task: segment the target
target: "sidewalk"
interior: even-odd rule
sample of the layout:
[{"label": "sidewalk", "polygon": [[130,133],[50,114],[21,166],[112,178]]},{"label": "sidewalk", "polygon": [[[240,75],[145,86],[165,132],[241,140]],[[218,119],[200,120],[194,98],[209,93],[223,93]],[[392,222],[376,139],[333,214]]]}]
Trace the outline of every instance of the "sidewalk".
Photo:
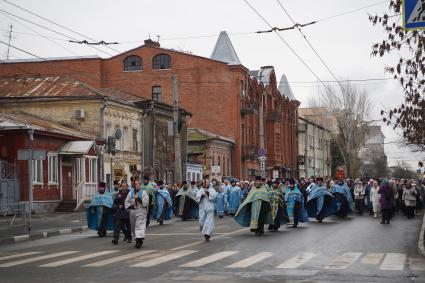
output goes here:
[{"label": "sidewalk", "polygon": [[25,235],[25,227],[22,219],[16,219],[14,225],[10,227],[7,221],[11,221],[11,217],[0,217],[0,245],[9,244],[29,240],[41,239],[53,236],[78,232],[81,232],[87,229],[86,213],[83,210],[78,212],[52,213],[46,214],[32,215],[32,228],[29,234]]}]

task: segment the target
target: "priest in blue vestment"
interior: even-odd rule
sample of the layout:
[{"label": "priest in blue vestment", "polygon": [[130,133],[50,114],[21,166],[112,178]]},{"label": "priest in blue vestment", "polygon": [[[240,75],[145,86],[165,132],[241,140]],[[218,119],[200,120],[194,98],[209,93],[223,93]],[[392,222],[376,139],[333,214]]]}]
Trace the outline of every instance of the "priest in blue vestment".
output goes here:
[{"label": "priest in blue vestment", "polygon": [[307,189],[308,195],[306,207],[309,218],[315,218],[321,223],[323,219],[332,215],[336,213],[337,209],[337,204],[336,200],[332,194],[328,192],[326,186],[322,177],[317,177],[316,182],[311,184]]},{"label": "priest in blue vestment", "polygon": [[297,227],[299,222],[308,222],[308,216],[304,206],[304,197],[302,193],[296,184],[295,180],[292,177],[289,181],[289,185],[285,191],[285,199],[287,210],[288,216],[293,228]]}]

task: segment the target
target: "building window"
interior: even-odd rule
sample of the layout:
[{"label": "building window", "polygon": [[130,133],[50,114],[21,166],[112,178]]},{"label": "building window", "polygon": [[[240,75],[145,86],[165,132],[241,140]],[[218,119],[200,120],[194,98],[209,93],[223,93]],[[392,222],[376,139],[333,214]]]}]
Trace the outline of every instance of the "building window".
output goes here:
[{"label": "building window", "polygon": [[57,184],[58,182],[58,156],[54,154],[50,155],[48,155],[48,183],[52,183]]},{"label": "building window", "polygon": [[[121,139],[116,139],[116,146],[115,146],[117,150],[122,150],[122,136]],[[113,137],[115,137],[115,134],[118,129],[120,129],[118,125],[117,127],[116,125],[115,130],[112,134]]]},{"label": "building window", "polygon": [[75,171],[76,183],[79,184],[84,181],[85,169],[84,158],[76,158],[75,161]]},{"label": "building window", "polygon": [[132,141],[133,151],[137,152],[138,150],[138,131],[137,129],[133,129],[132,136]]},{"label": "building window", "polygon": [[95,158],[89,158],[89,177],[88,182],[91,183],[97,183],[97,159]]},{"label": "building window", "polygon": [[112,129],[111,125],[108,125],[106,128],[106,134],[105,138],[107,139],[109,136],[112,136]]},{"label": "building window", "polygon": [[41,160],[32,160],[32,181],[33,183],[42,184],[43,182],[43,161]]},{"label": "building window", "polygon": [[152,100],[156,101],[157,102],[161,102],[162,99],[161,94],[161,86],[153,86],[152,89]]},{"label": "building window", "polygon": [[159,54],[153,57],[153,69],[171,69],[171,57],[167,54]]},{"label": "building window", "polygon": [[124,66],[124,71],[135,71],[142,70],[143,68],[143,61],[141,57],[135,55],[131,55],[127,57],[126,57],[123,62]]},{"label": "building window", "polygon": [[123,144],[124,150],[128,150],[129,148],[129,137],[128,139],[129,132],[127,127],[125,127],[123,131],[122,140],[123,138]]}]

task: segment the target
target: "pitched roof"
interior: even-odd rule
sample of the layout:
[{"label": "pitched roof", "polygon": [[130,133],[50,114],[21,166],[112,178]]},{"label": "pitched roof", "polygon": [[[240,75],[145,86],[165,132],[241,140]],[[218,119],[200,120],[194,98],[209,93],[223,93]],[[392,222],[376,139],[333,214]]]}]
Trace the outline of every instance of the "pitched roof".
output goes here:
[{"label": "pitched roof", "polygon": [[58,76],[56,77],[36,77],[14,78],[4,78],[0,79],[0,97],[9,98],[36,97],[90,97],[107,98],[124,103],[131,103],[144,100],[143,98],[117,89],[111,88],[97,89],[71,78]]},{"label": "pitched roof", "polygon": [[280,81],[278,88],[279,92],[283,95],[287,97],[291,100],[295,100],[295,97],[290,86],[286,76],[287,75],[283,74]]},{"label": "pitched roof", "polygon": [[212,133],[208,131],[197,128],[189,128],[188,131],[188,140],[193,141],[202,141],[210,139],[215,139],[220,140],[234,144],[236,142],[232,139]]},{"label": "pitched roof", "polygon": [[226,31],[222,31],[219,36],[211,56],[209,57],[212,59],[228,63],[228,64],[237,65],[241,65],[241,63],[238,57],[229,37]]},{"label": "pitched roof", "polygon": [[38,131],[59,134],[86,140],[93,140],[93,135],[70,128],[38,117],[34,115],[27,114],[27,113],[18,112],[16,113],[0,113],[0,130],[10,130],[29,129],[33,129]]}]

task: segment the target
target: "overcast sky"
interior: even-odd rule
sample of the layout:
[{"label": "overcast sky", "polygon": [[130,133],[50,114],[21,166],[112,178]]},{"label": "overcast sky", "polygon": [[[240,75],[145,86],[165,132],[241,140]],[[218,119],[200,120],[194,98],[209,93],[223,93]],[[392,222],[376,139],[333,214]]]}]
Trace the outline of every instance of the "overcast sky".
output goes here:
[{"label": "overcast sky", "polygon": [[[155,40],[159,36],[162,47],[188,51],[201,56],[210,56],[219,32],[224,30],[228,32],[237,53],[243,65],[250,69],[257,69],[262,66],[271,65],[275,67],[278,81],[283,72],[287,75],[296,98],[306,107],[311,98],[317,97],[323,87],[316,82],[317,78],[296,57],[274,33],[256,34],[256,31],[270,29],[267,25],[251,10],[243,0],[119,0],[70,0],[66,1],[48,0],[8,0],[48,19],[99,41],[120,42],[120,44],[111,46],[114,50],[123,51],[142,45],[144,39],[150,37]],[[388,9],[388,1],[366,0],[280,0],[295,21],[301,24],[317,20],[316,24],[304,27],[303,31],[313,46],[336,76],[340,79],[366,79],[389,78],[384,72],[384,66],[393,63],[396,57],[383,59],[370,56],[372,43],[382,40],[385,35],[380,26],[373,27],[368,20],[368,14],[381,14]],[[0,0],[0,9],[17,15],[64,34],[60,35],[11,16],[0,12],[0,40],[7,42],[9,25],[13,23],[12,44],[41,57],[98,55],[104,57],[108,55],[92,48],[67,42],[66,35],[79,40],[86,39],[58,27]],[[380,111],[383,107],[390,108],[400,103],[403,99],[400,86],[393,80],[356,82],[355,85],[368,91],[374,103],[371,119],[380,119]],[[281,35],[322,81],[334,80],[305,41],[296,30],[281,32]],[[275,0],[248,0],[273,27],[288,27],[294,25]],[[390,166],[401,160],[407,160],[415,170],[419,154],[413,154],[394,143],[401,137],[390,128],[383,126],[383,131],[386,138],[386,151]],[[27,54],[11,49],[10,59],[31,57]],[[7,48],[4,44],[0,44],[0,58],[6,59]],[[353,13],[337,16],[343,13],[379,3]],[[115,55],[117,52],[101,46],[105,52]],[[51,38],[47,39],[40,36],[33,36],[37,33]]]}]

